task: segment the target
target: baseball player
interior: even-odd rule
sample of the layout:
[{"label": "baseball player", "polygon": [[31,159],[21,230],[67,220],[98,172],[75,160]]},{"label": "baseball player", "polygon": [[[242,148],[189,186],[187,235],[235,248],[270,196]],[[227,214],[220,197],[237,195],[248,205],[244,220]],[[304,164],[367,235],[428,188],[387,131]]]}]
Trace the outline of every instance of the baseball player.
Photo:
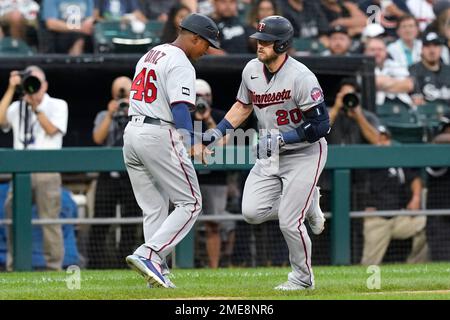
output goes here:
[{"label": "baseball player", "polygon": [[[168,288],[174,286],[167,277],[168,271],[165,265],[165,258],[186,235],[202,210],[202,199],[195,171],[182,140],[182,135],[175,129],[183,129],[190,133],[193,142],[193,128],[189,106],[195,106],[196,96],[195,88],[196,72],[190,61],[195,60],[204,55],[210,46],[219,47],[218,40],[219,32],[215,23],[205,15],[191,14],[182,21],[180,34],[173,43],[156,46],[139,60],[130,93],[129,122],[124,133],[123,156],[136,200],[143,211],[144,219],[143,223],[145,242],[131,255],[126,258],[127,264],[145,278],[151,286]],[[200,142],[191,149],[192,155],[203,160],[209,151]],[[169,200],[175,205],[174,211],[168,216]]]},{"label": "baseball player", "polygon": [[[327,143],[323,137],[328,134],[330,129],[329,118],[321,88],[314,74],[303,64],[288,56],[286,52],[291,45],[293,29],[289,21],[281,16],[270,16],[261,20],[255,33],[250,37],[257,40],[257,58],[248,62],[242,73],[242,80],[236,102],[210,135],[210,140],[216,139],[237,127],[255,110],[260,128],[268,132],[260,136],[257,148],[257,160],[246,181],[243,195],[242,212],[246,221],[252,224],[258,224],[278,217],[280,224],[280,228],[288,245],[292,270],[289,274],[288,281],[276,287],[277,290],[300,290],[314,287],[314,278],[311,266],[311,242],[303,220],[307,218],[314,234],[320,234],[324,227],[324,217],[319,205],[319,191],[316,184],[327,160]],[[274,172],[273,160],[279,162]]]}]

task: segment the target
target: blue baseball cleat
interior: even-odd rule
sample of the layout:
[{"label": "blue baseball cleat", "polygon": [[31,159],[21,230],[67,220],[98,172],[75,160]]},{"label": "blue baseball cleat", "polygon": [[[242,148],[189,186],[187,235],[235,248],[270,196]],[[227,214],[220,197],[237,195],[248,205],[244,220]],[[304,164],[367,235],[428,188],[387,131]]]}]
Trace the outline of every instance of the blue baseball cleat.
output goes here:
[{"label": "blue baseball cleat", "polygon": [[[168,288],[172,289],[176,289],[177,288],[176,286],[167,275],[163,275]],[[153,288],[153,285],[149,283],[148,284],[148,288]]]},{"label": "blue baseball cleat", "polygon": [[148,283],[154,287],[160,287],[167,288],[169,287],[166,282],[164,277],[161,273],[159,265],[156,263],[137,255],[133,254],[126,257],[126,261],[129,266],[143,276]]}]

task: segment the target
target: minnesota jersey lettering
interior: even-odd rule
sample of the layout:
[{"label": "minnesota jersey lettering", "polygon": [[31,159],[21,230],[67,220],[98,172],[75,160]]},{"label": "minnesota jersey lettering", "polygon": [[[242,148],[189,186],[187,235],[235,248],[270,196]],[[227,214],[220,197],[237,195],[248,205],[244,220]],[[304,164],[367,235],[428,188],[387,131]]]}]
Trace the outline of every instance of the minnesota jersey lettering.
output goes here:
[{"label": "minnesota jersey lettering", "polygon": [[272,105],[285,103],[287,100],[291,99],[291,90],[282,90],[284,91],[265,94],[267,93],[261,94],[257,94],[255,91],[251,92],[252,96],[252,101],[253,105],[259,108],[264,108]]},{"label": "minnesota jersey lettering", "polygon": [[[258,59],[254,59],[249,62],[243,70],[241,86],[237,95],[237,99],[245,104],[252,104],[261,129],[277,129],[281,132],[286,132],[294,129],[300,126],[304,120],[302,112],[309,110],[310,108],[323,102],[323,95],[322,90],[315,76],[305,65],[287,55],[279,71],[274,74],[272,78],[268,81],[264,73],[264,66]],[[301,148],[308,146],[308,142],[286,144],[281,148],[280,152]]]}]

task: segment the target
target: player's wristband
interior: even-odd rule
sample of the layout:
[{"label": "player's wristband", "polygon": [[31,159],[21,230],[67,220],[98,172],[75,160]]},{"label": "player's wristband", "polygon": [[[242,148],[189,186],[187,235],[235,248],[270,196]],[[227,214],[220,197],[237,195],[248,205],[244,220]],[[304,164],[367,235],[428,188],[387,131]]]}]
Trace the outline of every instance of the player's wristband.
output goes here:
[{"label": "player's wristband", "polygon": [[301,142],[305,140],[305,138],[303,130],[301,130],[295,129],[290,131],[282,133],[281,134],[285,144],[291,144]]},{"label": "player's wristband", "polygon": [[205,133],[203,137],[203,144],[208,145],[211,143],[213,143],[218,140],[225,136],[227,130],[233,130],[235,129],[229,121],[224,118],[223,118],[214,129],[211,129],[206,132]]},{"label": "player's wristband", "polygon": [[216,127],[216,129],[218,129],[222,135],[223,136],[225,136],[227,130],[233,130],[235,129],[229,121],[225,118],[223,118]]}]

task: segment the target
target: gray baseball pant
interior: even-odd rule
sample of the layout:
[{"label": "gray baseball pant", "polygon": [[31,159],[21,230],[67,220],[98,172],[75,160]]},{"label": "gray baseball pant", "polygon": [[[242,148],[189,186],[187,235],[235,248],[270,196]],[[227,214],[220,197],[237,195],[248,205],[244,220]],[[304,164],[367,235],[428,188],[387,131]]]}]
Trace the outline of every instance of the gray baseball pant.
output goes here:
[{"label": "gray baseball pant", "polygon": [[[160,264],[164,262],[165,258],[186,235],[192,227],[202,210],[202,199],[196,174],[192,163],[182,142],[181,137],[172,125],[159,125],[129,122],[124,133],[124,144],[123,151],[124,159],[136,200],[143,212],[144,220],[143,224],[145,243],[136,250],[135,254],[145,257]],[[168,216],[169,200],[174,204],[175,210]]]},{"label": "gray baseball pant", "polygon": [[301,149],[284,154],[280,154],[278,169],[268,168],[264,161],[257,160],[246,181],[243,194],[242,211],[244,217],[247,222],[253,224],[258,224],[278,218],[280,227],[289,250],[289,257],[292,269],[287,278],[291,281],[306,287],[314,286],[314,277],[311,263],[312,245],[304,223],[305,215],[310,205],[314,188],[325,165],[327,157],[327,141],[323,138],[317,142]]}]

